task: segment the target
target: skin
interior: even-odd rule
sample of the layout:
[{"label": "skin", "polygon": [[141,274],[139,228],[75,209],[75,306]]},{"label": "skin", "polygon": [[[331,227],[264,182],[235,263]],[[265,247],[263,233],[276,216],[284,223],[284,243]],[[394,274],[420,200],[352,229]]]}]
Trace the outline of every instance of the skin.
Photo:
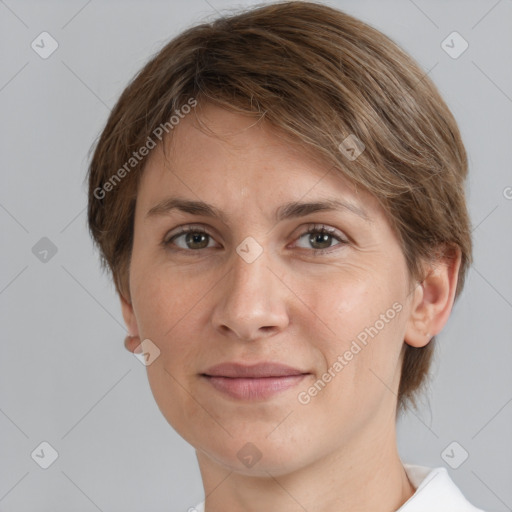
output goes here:
[{"label": "skin", "polygon": [[[395,428],[397,395],[404,344],[421,347],[443,328],[452,308],[460,259],[425,265],[425,280],[412,283],[400,244],[376,198],[354,187],[335,170],[327,168],[281,137],[265,123],[206,104],[197,114],[213,134],[202,131],[193,113],[185,118],[174,131],[167,157],[159,146],[149,155],[137,196],[132,257],[129,277],[130,297],[120,299],[130,335],[125,346],[132,352],[147,338],[159,348],[160,356],[147,367],[148,379],[157,404],[170,425],[195,448],[206,494],[206,512],[262,511],[279,512],[371,511],[386,512],[396,511],[414,492],[398,455]],[[310,373],[298,386],[263,400],[242,402],[220,393],[199,375],[212,365],[228,361],[253,363],[268,360],[287,364]],[[349,348],[360,332],[372,325],[397,302],[403,307],[306,406],[298,401],[297,394],[311,387]],[[365,210],[366,220],[349,210],[325,211],[275,222],[274,211],[287,201],[320,201],[333,196]],[[224,220],[175,210],[147,216],[149,210],[170,195],[211,204],[223,212]],[[235,251],[247,236],[253,237],[264,251],[250,264]],[[209,235],[204,243],[186,240],[186,235],[170,240],[183,224],[202,227]],[[247,468],[236,455],[249,441],[256,447],[262,459]],[[336,233],[322,242],[310,241],[311,224],[334,228]]]}]

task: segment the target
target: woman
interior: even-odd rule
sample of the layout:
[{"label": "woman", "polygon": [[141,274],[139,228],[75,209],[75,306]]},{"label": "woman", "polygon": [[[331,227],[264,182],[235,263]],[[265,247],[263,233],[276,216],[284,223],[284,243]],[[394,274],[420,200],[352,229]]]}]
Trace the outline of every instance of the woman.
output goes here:
[{"label": "woman", "polygon": [[167,44],[138,74],[119,99],[98,142],[89,170],[89,227],[105,264],[112,272],[130,336],[124,341],[127,349],[143,357],[154,398],[168,423],[195,448],[207,500],[194,508],[205,512],[358,510],[416,512],[428,510],[475,511],[444,470],[402,463],[396,447],[396,417],[414,403],[428,374],[436,334],[441,331],[461,290],[471,258],[471,237],[464,193],[467,160],[456,122],[433,84],[415,62],[386,36],[351,16],[323,5],[306,2],[287,2],[254,9],[189,29]]}]

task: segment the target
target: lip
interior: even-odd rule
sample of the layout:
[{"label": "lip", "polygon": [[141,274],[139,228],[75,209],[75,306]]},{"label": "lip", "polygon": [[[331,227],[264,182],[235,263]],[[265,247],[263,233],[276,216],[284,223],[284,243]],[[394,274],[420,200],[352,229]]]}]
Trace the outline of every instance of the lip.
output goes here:
[{"label": "lip", "polygon": [[255,378],[278,377],[294,376],[309,373],[302,370],[286,365],[267,361],[251,365],[249,365],[233,362],[229,362],[218,364],[206,370],[203,374],[208,376],[238,378]]},{"label": "lip", "polygon": [[203,376],[215,389],[233,398],[240,400],[264,400],[269,398],[278,393],[282,392],[295,386],[307,376],[306,374],[281,377],[247,378],[237,378],[223,377]]},{"label": "lip", "polygon": [[211,367],[200,375],[217,390],[233,398],[240,400],[264,400],[295,386],[305,378],[309,373],[283,364],[268,362],[264,362],[253,365],[247,365],[236,363],[224,363]]}]

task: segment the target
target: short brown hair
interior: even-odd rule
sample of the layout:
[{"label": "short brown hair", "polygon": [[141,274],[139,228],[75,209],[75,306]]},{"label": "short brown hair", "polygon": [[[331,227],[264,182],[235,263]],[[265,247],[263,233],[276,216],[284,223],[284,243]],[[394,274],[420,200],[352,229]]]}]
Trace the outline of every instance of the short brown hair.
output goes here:
[{"label": "short brown hair", "polygon": [[[456,122],[436,87],[414,60],[384,34],[350,15],[324,5],[302,1],[289,1],[250,9],[189,28],[165,45],[131,81],[116,104],[98,141],[90,164],[88,220],[91,233],[100,251],[103,266],[111,270],[118,293],[129,298],[128,276],[133,236],[134,215],[138,184],[145,161],[134,162],[133,169],[127,169],[126,164],[137,150],[146,144],[158,127],[169,123],[171,116],[192,98],[199,103],[210,102],[232,111],[264,118],[280,133],[297,142],[378,199],[400,239],[411,277],[421,278],[421,263],[433,258],[438,249],[460,249],[461,259],[456,296],[460,294],[471,258],[472,247],[464,187],[467,170],[467,157]],[[397,411],[403,411],[409,401],[416,407],[415,396],[425,384],[432,357],[435,338],[425,348],[406,346],[403,360]],[[340,149],[340,143],[350,136],[364,144],[365,150],[352,160]],[[445,251],[443,255],[450,257],[454,251]]]}]

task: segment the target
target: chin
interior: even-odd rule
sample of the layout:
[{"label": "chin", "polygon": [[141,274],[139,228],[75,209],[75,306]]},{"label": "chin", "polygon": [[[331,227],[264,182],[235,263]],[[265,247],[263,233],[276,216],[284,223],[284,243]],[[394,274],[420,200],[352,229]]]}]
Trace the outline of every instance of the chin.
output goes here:
[{"label": "chin", "polygon": [[271,441],[263,436],[260,441],[256,436],[252,441],[245,437],[237,437],[226,440],[225,444],[205,445],[199,450],[217,463],[236,473],[253,476],[264,477],[286,475],[299,469],[308,463],[303,445],[294,441],[286,444],[285,440],[277,437]]}]

